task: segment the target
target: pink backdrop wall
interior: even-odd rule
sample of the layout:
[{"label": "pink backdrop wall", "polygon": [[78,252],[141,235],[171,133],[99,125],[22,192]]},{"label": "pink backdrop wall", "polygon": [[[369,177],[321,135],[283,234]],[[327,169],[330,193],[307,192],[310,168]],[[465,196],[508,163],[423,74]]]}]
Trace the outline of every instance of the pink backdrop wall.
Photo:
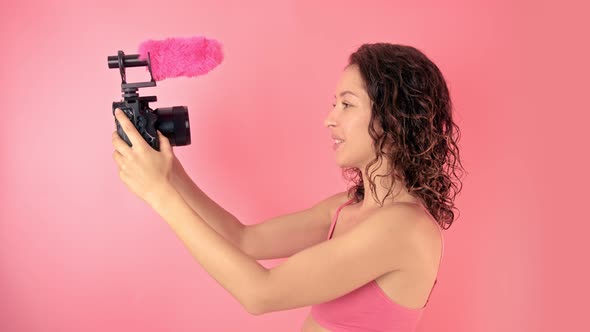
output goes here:
[{"label": "pink backdrop wall", "polygon": [[[0,123],[0,331],[298,331],[309,307],[252,317],[202,269],[161,219],[122,185],[111,157],[114,122],[110,112],[111,102],[120,99],[119,71],[107,68],[106,58],[121,49],[133,54],[142,40],[172,37],[207,36],[224,44],[225,62],[206,76],[165,80],[141,92],[159,96],[152,108],[187,104],[190,114],[193,144],[174,149],[186,168],[202,189],[247,225],[302,209],[346,187],[333,158],[332,143],[323,122],[329,110],[338,76],[348,57],[362,43],[382,41],[414,45],[424,51],[441,68],[448,81],[455,107],[455,118],[461,129],[461,154],[468,174],[456,203],[462,213],[446,235],[446,251],[438,282],[418,331],[584,331],[588,293],[587,241],[589,230],[587,212],[588,73],[587,10],[581,2],[540,1],[334,1],[2,1],[0,11],[0,93],[3,113]],[[137,68],[127,70],[130,81],[148,80],[147,72]],[[268,268],[281,261],[261,261]]]}]

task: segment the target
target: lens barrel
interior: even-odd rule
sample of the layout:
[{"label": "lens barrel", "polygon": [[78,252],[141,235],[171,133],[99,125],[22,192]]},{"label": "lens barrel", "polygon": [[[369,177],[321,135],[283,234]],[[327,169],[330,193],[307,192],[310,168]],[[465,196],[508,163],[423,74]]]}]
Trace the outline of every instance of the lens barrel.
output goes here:
[{"label": "lens barrel", "polygon": [[160,131],[165,136],[168,138],[172,146],[182,146],[191,144],[190,125],[187,106],[173,106],[175,107],[158,108],[153,111],[157,114],[158,119],[155,125],[156,129]]}]

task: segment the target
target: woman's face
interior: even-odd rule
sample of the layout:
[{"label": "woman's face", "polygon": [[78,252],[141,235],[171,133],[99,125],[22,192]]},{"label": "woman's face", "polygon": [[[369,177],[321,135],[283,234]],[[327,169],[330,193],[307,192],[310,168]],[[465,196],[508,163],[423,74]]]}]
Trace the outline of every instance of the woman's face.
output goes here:
[{"label": "woman's face", "polygon": [[368,129],[370,122],[372,103],[364,87],[364,83],[357,65],[350,65],[344,70],[337,85],[335,98],[332,109],[325,120],[325,126],[330,130],[330,134],[341,138],[343,142],[339,144],[335,151],[337,164],[341,167],[356,167],[363,170],[366,164],[375,158],[375,154],[372,145],[372,139],[368,133]]}]

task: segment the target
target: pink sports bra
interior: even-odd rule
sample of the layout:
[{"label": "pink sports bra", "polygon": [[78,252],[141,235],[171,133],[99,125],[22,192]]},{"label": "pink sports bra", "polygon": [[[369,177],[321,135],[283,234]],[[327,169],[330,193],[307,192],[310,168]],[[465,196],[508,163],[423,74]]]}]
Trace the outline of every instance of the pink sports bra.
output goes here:
[{"label": "pink sports bra", "polygon": [[[427,305],[435,285],[435,281],[425,305],[418,309],[404,307],[390,299],[377,284],[374,279],[366,284],[340,297],[327,302],[311,306],[311,314],[315,321],[328,330],[336,332],[381,331],[409,332],[415,330],[423,312]],[[336,215],[331,225],[327,241],[331,238],[340,210],[354,200],[353,198],[337,209]],[[442,249],[439,266],[444,252],[444,240],[442,236],[442,228],[441,233]]]}]

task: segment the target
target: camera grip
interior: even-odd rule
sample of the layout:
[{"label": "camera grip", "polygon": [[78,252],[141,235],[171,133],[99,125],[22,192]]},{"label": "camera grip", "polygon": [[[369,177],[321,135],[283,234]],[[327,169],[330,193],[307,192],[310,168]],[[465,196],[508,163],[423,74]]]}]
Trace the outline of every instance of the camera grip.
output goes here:
[{"label": "camera grip", "polygon": [[[159,141],[157,133],[155,127],[155,123],[156,119],[155,116],[149,116],[152,114],[147,114],[147,120],[145,116],[139,116],[135,117],[132,109],[127,108],[123,107],[119,107],[127,117],[147,143],[153,148],[159,152]],[[117,132],[122,139],[126,142],[128,146],[132,147],[133,146],[130,140],[124,131],[118,120],[117,120],[115,116],[115,120]],[[114,108],[113,110],[113,117],[114,115]]]}]

